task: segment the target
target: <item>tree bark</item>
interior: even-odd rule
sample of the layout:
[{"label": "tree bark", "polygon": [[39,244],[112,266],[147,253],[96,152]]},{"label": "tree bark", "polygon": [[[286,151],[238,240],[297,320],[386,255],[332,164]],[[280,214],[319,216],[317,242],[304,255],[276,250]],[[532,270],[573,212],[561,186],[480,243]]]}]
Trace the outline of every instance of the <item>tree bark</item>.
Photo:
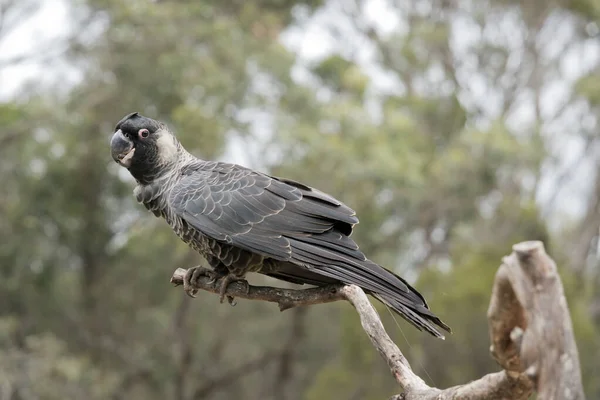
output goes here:
[{"label": "tree bark", "polygon": [[496,275],[488,316],[492,355],[505,370],[512,374],[525,373],[532,383],[539,399],[584,399],[578,353],[574,337],[571,320],[562,284],[554,261],[547,255],[541,242],[523,242],[514,246],[512,254],[504,258],[501,266]]},{"label": "tree bark", "polygon": [[[562,284],[555,264],[546,253],[542,242],[521,242],[514,246],[512,254],[504,258],[495,278],[488,314],[492,355],[503,369],[466,384],[445,389],[432,388],[413,372],[408,362],[386,331],[377,312],[361,289],[355,285],[341,286],[332,286],[299,290],[259,287],[246,288],[243,284],[234,283],[228,287],[227,294],[235,297],[276,302],[282,311],[297,306],[324,303],[345,299],[351,303],[359,315],[362,327],[377,350],[387,363],[392,374],[404,392],[391,398],[397,400],[439,400],[452,399],[475,400],[526,400],[536,391],[538,400],[577,400],[585,398],[582,387],[578,353],[574,338],[571,320]],[[207,278],[201,278],[193,285],[198,289],[218,293],[218,285],[209,283]],[[182,284],[186,270],[177,269],[170,280],[177,285]]]}]

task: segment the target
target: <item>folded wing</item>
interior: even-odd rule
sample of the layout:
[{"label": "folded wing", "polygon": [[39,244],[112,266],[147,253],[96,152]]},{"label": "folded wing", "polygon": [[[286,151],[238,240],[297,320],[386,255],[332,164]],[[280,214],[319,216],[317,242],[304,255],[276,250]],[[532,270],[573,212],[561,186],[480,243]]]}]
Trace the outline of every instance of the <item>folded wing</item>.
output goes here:
[{"label": "folded wing", "polygon": [[205,163],[188,170],[172,192],[169,201],[175,212],[189,224],[211,238],[282,262],[286,270],[280,273],[286,280],[315,284],[315,277],[323,276],[323,284],[334,280],[349,284],[356,284],[389,306],[418,328],[423,329],[438,337],[443,337],[436,328],[450,329],[431,312],[422,296],[401,278],[366,258],[357,245],[349,236],[358,220],[353,210],[329,195],[296,182],[268,176],[233,164],[217,163]]}]

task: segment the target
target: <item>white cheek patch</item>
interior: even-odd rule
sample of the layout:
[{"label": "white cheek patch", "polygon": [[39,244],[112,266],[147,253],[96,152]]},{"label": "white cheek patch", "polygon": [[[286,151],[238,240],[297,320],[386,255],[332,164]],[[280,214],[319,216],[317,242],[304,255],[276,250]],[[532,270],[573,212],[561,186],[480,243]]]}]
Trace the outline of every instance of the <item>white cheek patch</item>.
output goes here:
[{"label": "white cheek patch", "polygon": [[161,162],[166,163],[176,160],[178,152],[178,148],[174,138],[171,134],[164,132],[160,133],[157,139],[158,152],[159,158]]}]

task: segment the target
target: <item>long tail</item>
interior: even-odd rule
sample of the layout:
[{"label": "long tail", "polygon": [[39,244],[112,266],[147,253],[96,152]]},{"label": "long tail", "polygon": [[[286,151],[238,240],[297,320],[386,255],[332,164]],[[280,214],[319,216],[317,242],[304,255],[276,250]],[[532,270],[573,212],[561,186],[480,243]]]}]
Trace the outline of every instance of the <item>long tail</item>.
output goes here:
[{"label": "long tail", "polygon": [[[432,313],[424,300],[422,306],[414,303],[408,305],[397,299],[392,297],[375,293],[370,293],[377,299],[389,307],[418,329],[426,331],[432,335],[441,339],[445,339],[445,337],[437,328],[437,327],[441,328],[451,334],[451,328],[442,321],[433,312]],[[416,294],[421,296],[415,289],[404,283]]]},{"label": "long tail", "polygon": [[324,267],[318,270],[329,276],[334,277],[347,284],[355,284],[386,305],[418,329],[423,330],[440,339],[445,339],[439,328],[451,333],[451,328],[439,319],[429,308],[423,296],[403,279],[390,271],[366,259],[364,269],[352,271],[356,273],[350,274],[335,266]]},{"label": "long tail", "polygon": [[[319,286],[336,282],[342,282],[346,284],[355,284],[386,305],[418,329],[423,330],[438,338],[445,339],[444,335],[440,332],[439,328],[451,333],[450,327],[443,322],[431,311],[422,295],[399,276],[367,259],[359,260],[355,258],[344,257],[338,260],[329,253],[327,264],[316,265],[314,257],[312,263],[314,267],[309,269],[305,269],[291,263],[282,263],[279,267],[277,273],[268,274],[274,277],[296,283],[305,283]],[[301,253],[305,243],[293,241],[293,246],[296,254]],[[316,247],[310,246],[312,254]]]}]

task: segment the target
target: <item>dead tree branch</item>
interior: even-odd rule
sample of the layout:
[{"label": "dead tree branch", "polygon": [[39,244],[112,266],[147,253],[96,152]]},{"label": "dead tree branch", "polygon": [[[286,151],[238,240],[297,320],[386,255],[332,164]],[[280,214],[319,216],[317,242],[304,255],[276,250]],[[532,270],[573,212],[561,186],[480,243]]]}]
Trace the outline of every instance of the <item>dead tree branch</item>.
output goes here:
[{"label": "dead tree branch", "polygon": [[[564,292],[555,264],[547,255],[541,242],[523,242],[514,246],[512,254],[504,258],[495,279],[488,315],[492,355],[502,367],[503,371],[486,375],[476,381],[442,390],[430,387],[414,372],[396,344],[390,339],[377,312],[361,289],[353,285],[316,288],[298,290],[251,286],[248,291],[244,284],[233,283],[228,287],[227,294],[239,298],[277,302],[281,311],[297,306],[326,303],[344,299],[350,302],[359,315],[362,327],[377,350],[387,363],[393,376],[405,392],[392,398],[398,400],[448,400],[452,399],[475,400],[525,400],[535,391],[539,400],[559,399],[572,400],[584,399],[578,355]],[[218,293],[218,287],[202,277],[195,285],[197,289]],[[186,271],[178,268],[170,281],[176,284],[182,284]]]},{"label": "dead tree branch", "polygon": [[[257,286],[247,286],[240,282],[233,282],[227,288],[226,295],[236,298],[240,298],[278,303],[280,310],[283,311],[298,306],[319,304],[332,302],[345,299],[340,290],[341,286],[333,285],[315,288],[299,290]],[[214,283],[210,283],[210,278],[206,277],[200,277],[195,283],[194,287],[197,289],[219,294],[219,286]],[[177,286],[182,285],[186,273],[186,269],[178,268],[173,274],[170,281]]]},{"label": "dead tree branch", "polygon": [[584,399],[577,347],[575,343],[571,320],[562,284],[554,261],[548,257],[541,242],[524,242],[513,246],[513,253],[503,259],[503,263],[496,275],[488,316],[492,354],[507,373],[514,375],[524,373],[531,381],[539,399]]}]

